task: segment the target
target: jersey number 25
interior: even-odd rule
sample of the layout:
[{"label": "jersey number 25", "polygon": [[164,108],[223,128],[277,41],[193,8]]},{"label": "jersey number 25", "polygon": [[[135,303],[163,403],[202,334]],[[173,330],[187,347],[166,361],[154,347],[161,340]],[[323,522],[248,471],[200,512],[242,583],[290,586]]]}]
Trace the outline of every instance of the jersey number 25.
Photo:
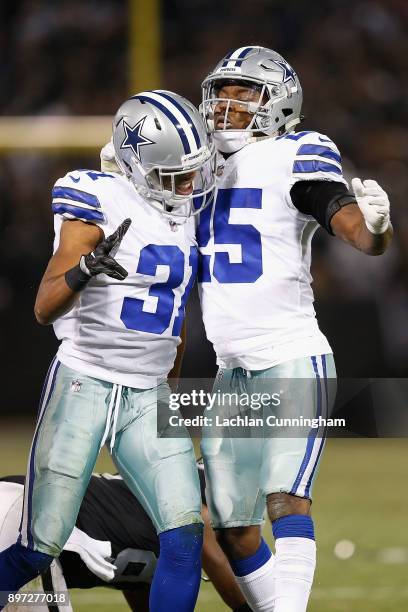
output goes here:
[{"label": "jersey number 25", "polygon": [[[252,224],[233,224],[229,222],[230,210],[235,209],[262,209],[262,189],[248,188],[219,189],[214,209],[213,225],[214,246],[221,245],[239,245],[241,249],[241,263],[231,263],[229,253],[224,250],[216,252],[214,256],[213,275],[220,283],[253,283],[263,274],[261,234]],[[207,208],[201,213],[198,231],[198,246],[205,249],[210,239],[211,208]],[[210,263],[210,255],[201,254],[199,282],[211,282]]]}]

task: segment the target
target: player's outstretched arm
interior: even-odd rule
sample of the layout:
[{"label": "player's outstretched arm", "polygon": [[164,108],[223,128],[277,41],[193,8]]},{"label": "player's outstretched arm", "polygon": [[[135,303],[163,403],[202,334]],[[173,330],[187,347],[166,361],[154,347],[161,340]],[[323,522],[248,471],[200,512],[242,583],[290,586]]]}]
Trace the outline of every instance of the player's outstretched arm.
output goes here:
[{"label": "player's outstretched arm", "polygon": [[118,280],[123,280],[127,275],[127,271],[115,261],[111,254],[119,247],[120,243],[130,224],[130,220],[126,219],[112,235],[105,239],[102,231],[98,226],[77,220],[67,220],[62,223],[59,246],[49,263],[42,279],[37,295],[34,311],[38,322],[43,325],[48,325],[67,312],[73,307],[81,292],[92,277],[100,273],[104,273]]},{"label": "player's outstretched arm", "polygon": [[350,204],[340,209],[331,219],[331,228],[335,235],[364,253],[371,255],[379,255],[385,252],[392,239],[393,232],[390,220],[390,203],[386,193],[374,180],[367,180],[363,182],[356,178],[351,181],[356,199],[356,204]]}]

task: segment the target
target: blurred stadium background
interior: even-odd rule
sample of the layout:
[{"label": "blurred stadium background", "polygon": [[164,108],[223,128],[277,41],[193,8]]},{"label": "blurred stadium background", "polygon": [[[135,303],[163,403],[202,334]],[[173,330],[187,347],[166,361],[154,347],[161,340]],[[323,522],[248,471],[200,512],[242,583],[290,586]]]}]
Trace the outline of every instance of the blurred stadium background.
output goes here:
[{"label": "blurred stadium background", "polygon": [[[370,258],[353,251],[320,230],[315,237],[313,269],[316,306],[321,326],[332,344],[341,377],[406,377],[408,373],[408,205],[408,104],[408,3],[404,0],[241,0],[225,3],[208,0],[3,0],[0,4],[0,346],[2,386],[0,405],[0,472],[23,472],[43,377],[57,345],[51,328],[42,328],[34,322],[33,305],[37,287],[51,253],[53,236],[50,191],[55,180],[72,168],[99,168],[99,149],[109,138],[111,116],[128,95],[145,88],[160,87],[177,91],[199,104],[201,80],[217,60],[231,48],[254,43],[278,49],[298,71],[304,90],[305,128],[329,134],[340,148],[347,177],[376,178],[390,194],[395,237],[391,250],[380,258]],[[316,491],[321,547],[319,570],[310,612],[408,610],[408,593],[405,580],[408,558],[406,467],[407,444],[403,441],[331,440]],[[197,298],[193,295],[188,308],[189,337],[183,372],[185,376],[212,376],[215,370],[214,353],[204,337]],[[355,555],[346,562],[333,556],[335,542],[349,538],[357,544]],[[210,585],[205,585],[198,611],[221,610]],[[91,592],[79,599],[77,610],[89,610],[104,603]],[[108,606],[112,609],[121,601],[113,596]],[[383,553],[389,547],[400,550],[393,555]],[[106,469],[106,456],[99,467]]]}]

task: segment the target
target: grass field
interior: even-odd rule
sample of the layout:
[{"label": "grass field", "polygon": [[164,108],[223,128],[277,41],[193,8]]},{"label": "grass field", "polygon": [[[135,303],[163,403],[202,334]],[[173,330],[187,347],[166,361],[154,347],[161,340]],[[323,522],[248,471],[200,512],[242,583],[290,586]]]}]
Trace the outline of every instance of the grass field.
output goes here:
[{"label": "grass field", "polygon": [[[406,485],[408,473],[408,440],[361,440],[329,440],[314,492],[314,513],[318,544],[318,567],[308,612],[402,612],[408,610],[408,489]],[[23,473],[32,432],[30,427],[0,422],[0,470],[2,474]],[[71,597],[74,609],[79,612],[90,612],[128,609],[120,593],[107,589],[95,589],[90,591],[72,590]],[[211,584],[202,583],[197,612],[223,612],[227,609],[220,601]],[[355,545],[355,554],[349,560],[340,560],[334,556],[334,547],[339,540],[351,540]],[[111,467],[109,456],[104,452],[97,465],[99,471],[109,471]],[[265,526],[265,537],[270,541],[270,528]]]}]

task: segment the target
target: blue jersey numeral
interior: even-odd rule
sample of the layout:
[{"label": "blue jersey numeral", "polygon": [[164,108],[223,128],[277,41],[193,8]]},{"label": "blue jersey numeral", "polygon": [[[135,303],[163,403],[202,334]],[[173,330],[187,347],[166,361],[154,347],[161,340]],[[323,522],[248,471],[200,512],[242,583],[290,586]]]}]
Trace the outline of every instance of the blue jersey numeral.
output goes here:
[{"label": "blue jersey numeral", "polygon": [[189,265],[192,270],[190,278],[182,297],[180,306],[178,310],[178,313],[174,321],[172,332],[172,336],[180,336],[181,331],[183,322],[185,315],[185,308],[188,297],[193,286],[197,275],[198,259],[198,252],[196,247],[190,247]]},{"label": "blue jersey numeral", "polygon": [[[213,216],[214,245],[235,244],[241,246],[241,263],[231,263],[229,254],[225,252],[216,252],[214,258],[213,276],[221,283],[253,283],[263,274],[261,234],[252,224],[233,224],[229,222],[230,209],[243,208],[262,209],[262,190],[249,188],[219,189]],[[198,231],[198,240],[199,246],[204,247],[208,244],[210,237],[210,229],[211,213],[210,209],[205,209],[200,218],[200,223]],[[211,281],[210,268],[210,255],[202,255],[199,268],[199,282],[207,282]]]},{"label": "blue jersey numeral", "polygon": [[111,178],[115,178],[115,175],[99,171],[87,170],[82,170],[94,181],[95,181],[101,178],[107,178],[105,177]]},{"label": "blue jersey numeral", "polygon": [[[150,287],[149,295],[157,298],[157,307],[154,313],[143,311],[144,299],[125,297],[123,303],[120,318],[128,329],[142,331],[161,335],[169,326],[173,314],[175,295],[174,290],[182,284],[184,279],[184,254],[178,246],[172,245],[157,245],[149,244],[141,250],[138,266],[136,272],[144,275],[155,276],[158,265],[165,265],[169,267],[169,276],[167,281],[155,283]],[[196,277],[197,251],[192,248],[190,259],[190,265],[192,269],[192,273],[181,300],[181,304],[173,326],[172,335],[179,335],[184,317],[186,300]]]}]

